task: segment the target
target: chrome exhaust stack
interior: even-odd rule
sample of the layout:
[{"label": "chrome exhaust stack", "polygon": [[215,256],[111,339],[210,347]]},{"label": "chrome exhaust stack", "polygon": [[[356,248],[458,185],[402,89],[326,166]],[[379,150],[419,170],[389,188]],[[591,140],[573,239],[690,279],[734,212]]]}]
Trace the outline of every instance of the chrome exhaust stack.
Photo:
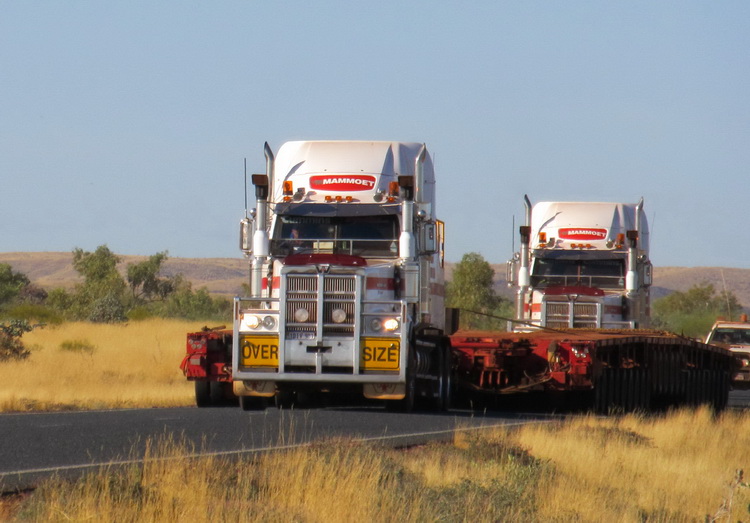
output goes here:
[{"label": "chrome exhaust stack", "polygon": [[263,265],[269,255],[270,243],[268,230],[269,202],[268,204],[269,192],[273,190],[274,166],[274,155],[267,141],[264,145],[264,151],[266,159],[266,175],[252,175],[252,182],[255,187],[257,212],[255,222],[255,230],[253,234],[253,250],[254,256],[251,271],[251,296],[260,298],[262,291]]},{"label": "chrome exhaust stack", "polygon": [[639,236],[641,232],[641,214],[643,210],[643,198],[641,198],[635,209],[635,230],[631,230],[627,231],[628,246],[627,261],[626,286],[626,292],[630,295],[634,294],[638,289],[637,258]]},{"label": "chrome exhaust stack", "polygon": [[521,320],[525,319],[525,303],[526,297],[530,284],[530,253],[531,231],[531,220],[532,206],[530,200],[527,195],[524,195],[525,215],[525,224],[519,228],[520,236],[520,265],[518,270],[517,279],[518,290],[516,298],[516,319]]}]

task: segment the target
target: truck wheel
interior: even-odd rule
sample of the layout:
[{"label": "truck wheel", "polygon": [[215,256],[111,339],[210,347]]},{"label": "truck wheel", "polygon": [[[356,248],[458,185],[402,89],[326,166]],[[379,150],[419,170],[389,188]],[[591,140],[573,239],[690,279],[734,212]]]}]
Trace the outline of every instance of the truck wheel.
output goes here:
[{"label": "truck wheel", "polygon": [[609,380],[610,368],[604,368],[601,373],[594,387],[594,411],[598,414],[607,414],[609,403],[610,378]]},{"label": "truck wheel", "polygon": [[224,391],[224,383],[216,381],[210,381],[209,384],[209,390],[210,400],[211,404],[215,405],[219,405],[224,402],[225,398]]},{"label": "truck wheel", "polygon": [[451,353],[450,346],[448,345],[443,347],[440,353],[440,357],[439,374],[437,382],[437,388],[436,392],[437,396],[434,403],[435,410],[440,411],[446,411],[450,409],[452,396],[451,363]]},{"label": "truck wheel", "polygon": [[416,358],[414,354],[414,348],[411,348],[406,371],[405,396],[402,400],[388,401],[386,403],[387,410],[409,413],[413,411],[416,403],[417,388],[416,377]]},{"label": "truck wheel", "polygon": [[194,383],[195,391],[195,395],[196,405],[201,408],[207,407],[211,406],[212,402],[211,403],[210,382],[207,381],[197,380]]},{"label": "truck wheel", "polygon": [[274,398],[275,407],[280,410],[288,410],[294,407],[296,403],[296,394],[294,391],[282,390],[278,390],[275,395]]},{"label": "truck wheel", "polygon": [[267,398],[263,397],[253,396],[240,396],[240,406],[243,411],[249,411],[262,410],[266,408],[267,402]]}]

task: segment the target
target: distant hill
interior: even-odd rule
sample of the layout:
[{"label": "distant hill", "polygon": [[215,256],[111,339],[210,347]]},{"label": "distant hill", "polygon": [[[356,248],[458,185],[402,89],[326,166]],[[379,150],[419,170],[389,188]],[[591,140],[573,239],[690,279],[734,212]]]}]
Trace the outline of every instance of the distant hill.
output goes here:
[{"label": "distant hill", "polygon": [[[249,271],[247,261],[241,258],[170,258],[164,263],[162,275],[171,276],[181,273],[191,282],[196,289],[204,287],[213,294],[232,296],[241,294],[242,284],[248,281]],[[750,307],[750,269],[711,267],[655,267],[654,272],[654,285],[651,298],[659,298],[675,291],[684,291],[701,282],[712,283],[717,290],[727,289],[733,292],[745,307]],[[50,252],[35,253],[25,252],[0,253],[0,263],[7,263],[16,271],[26,274],[32,282],[46,289],[61,287],[69,288],[81,280],[77,272],[72,268],[72,253]],[[496,291],[507,298],[512,296],[505,282],[505,264],[491,264],[495,271]],[[123,272],[128,264],[145,260],[146,256],[120,255],[122,262],[120,267]],[[455,264],[447,263],[446,268],[448,280]]]}]

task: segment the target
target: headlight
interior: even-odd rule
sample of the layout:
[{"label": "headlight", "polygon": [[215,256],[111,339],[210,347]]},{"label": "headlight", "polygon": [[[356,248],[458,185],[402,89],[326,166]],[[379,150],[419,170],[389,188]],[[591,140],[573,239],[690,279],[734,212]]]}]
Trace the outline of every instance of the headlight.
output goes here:
[{"label": "headlight", "polygon": [[260,318],[254,315],[246,314],[242,316],[242,321],[249,329],[255,329],[259,327],[260,323]]},{"label": "headlight", "polygon": [[332,319],[334,323],[340,324],[344,322],[347,318],[347,314],[346,313],[343,309],[337,308],[332,310]]},{"label": "headlight", "polygon": [[400,328],[400,321],[395,318],[374,318],[370,320],[369,327],[371,332],[378,333],[383,331],[388,332],[394,332]]},{"label": "headlight", "polygon": [[241,321],[241,329],[250,330],[255,330],[263,328],[263,329],[272,330],[276,328],[277,321],[275,317],[268,315],[264,317],[250,313],[242,314]]},{"label": "headlight", "polygon": [[386,320],[383,323],[383,327],[386,331],[391,332],[395,331],[400,327],[399,322],[396,318],[391,318]]},{"label": "headlight", "polygon": [[309,312],[307,309],[303,308],[299,308],[295,310],[294,314],[294,318],[296,322],[301,323],[307,322],[309,318]]}]

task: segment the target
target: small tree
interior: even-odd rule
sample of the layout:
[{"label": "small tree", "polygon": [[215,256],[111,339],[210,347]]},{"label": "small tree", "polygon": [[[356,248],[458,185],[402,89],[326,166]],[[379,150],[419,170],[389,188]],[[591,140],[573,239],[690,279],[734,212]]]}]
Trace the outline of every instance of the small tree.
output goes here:
[{"label": "small tree", "polygon": [[472,252],[464,255],[461,260],[454,268],[451,281],[447,284],[447,306],[461,309],[461,328],[488,328],[493,325],[497,325],[498,319],[494,319],[488,316],[502,316],[507,314],[508,308],[505,300],[495,294],[494,287],[494,271],[490,265],[480,254]]},{"label": "small tree", "polygon": [[17,297],[30,282],[29,278],[25,275],[19,272],[15,272],[9,264],[0,263],[0,306],[5,305]]},{"label": "small tree", "polygon": [[693,337],[704,337],[718,316],[724,316],[728,318],[733,314],[742,310],[742,306],[735,295],[730,291],[717,292],[712,284],[704,282],[693,286],[685,292],[677,291],[653,302],[653,322],[654,326]]},{"label": "small tree", "polygon": [[167,260],[167,251],[151,255],[149,259],[141,263],[129,264],[127,270],[127,280],[132,294],[132,298],[135,306],[154,301],[164,301],[176,288],[176,278],[166,278],[158,276],[163,262]]},{"label": "small tree", "polygon": [[86,320],[100,322],[116,322],[125,320],[125,295],[126,283],[116,268],[121,259],[116,255],[105,245],[101,245],[93,252],[88,252],[76,247],[73,252],[73,267],[84,279],[83,283],[76,285],[72,292],[61,289],[55,289],[49,293],[47,303],[64,314],[69,318],[77,320]]},{"label": "small tree", "polygon": [[31,353],[26,349],[21,340],[21,336],[26,332],[30,332],[32,328],[28,322],[21,320],[14,320],[9,323],[0,323],[0,361],[15,360],[25,359]]},{"label": "small tree", "polygon": [[163,302],[159,304],[158,314],[165,317],[176,317],[197,320],[231,321],[232,303],[229,299],[218,297],[214,299],[204,287],[193,291],[192,284],[181,276],[175,278],[175,291]]}]

